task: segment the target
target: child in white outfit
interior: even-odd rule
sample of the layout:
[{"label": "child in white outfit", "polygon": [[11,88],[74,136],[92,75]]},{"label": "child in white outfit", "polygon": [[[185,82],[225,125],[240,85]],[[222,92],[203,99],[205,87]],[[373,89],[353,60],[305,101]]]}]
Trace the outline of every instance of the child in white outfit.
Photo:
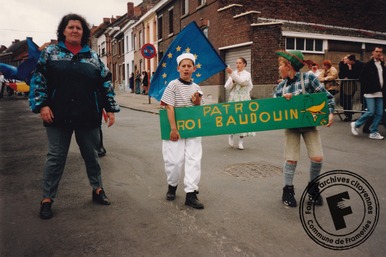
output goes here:
[{"label": "child in white outfit", "polygon": [[202,93],[200,87],[192,81],[192,73],[196,70],[194,54],[189,53],[184,53],[177,57],[178,70],[180,74],[180,78],[171,81],[166,88],[161,99],[161,104],[166,106],[167,114],[171,129],[170,136],[170,140],[162,140],[162,149],[168,185],[168,191],[166,195],[167,200],[174,200],[176,196],[176,191],[183,168],[185,172],[184,182],[186,195],[185,205],[198,209],[203,209],[204,205],[197,199],[198,189],[198,184],[200,180],[201,172],[201,164],[202,150],[201,137],[189,138],[181,138],[176,125],[175,114],[175,108],[191,106],[196,105],[200,105],[202,101]]}]

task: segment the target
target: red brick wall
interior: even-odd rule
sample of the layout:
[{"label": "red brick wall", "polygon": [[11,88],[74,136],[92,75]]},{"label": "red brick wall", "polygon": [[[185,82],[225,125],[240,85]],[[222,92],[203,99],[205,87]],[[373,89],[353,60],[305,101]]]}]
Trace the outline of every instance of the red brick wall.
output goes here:
[{"label": "red brick wall", "polygon": [[261,84],[267,84],[276,83],[278,76],[278,70],[277,57],[275,54],[276,51],[285,47],[280,43],[283,41],[281,37],[281,25],[270,25],[268,26],[259,26],[253,27],[253,37],[254,47],[250,50],[252,50],[252,77]]},{"label": "red brick wall", "polygon": [[[168,30],[169,24],[168,9],[174,5],[174,36],[185,26],[193,20],[200,24],[209,24],[208,38],[216,49],[253,41],[251,49],[252,53],[251,68],[254,84],[269,86],[275,84],[279,77],[277,69],[278,65],[275,51],[285,47],[280,24],[260,26],[250,26],[256,22],[258,17],[311,23],[386,32],[385,19],[386,15],[386,1],[382,0],[367,1],[353,0],[338,1],[332,0],[279,0],[275,1],[271,0],[208,0],[205,6],[197,9],[197,1],[189,1],[189,14],[181,18],[181,1],[176,0],[171,2],[161,10],[157,10],[157,15],[163,14],[163,39],[159,46],[159,51],[165,51],[175,36],[168,37]],[[220,73],[202,83],[202,85],[224,85],[224,73]],[[324,56],[318,56],[318,58],[329,58],[337,61],[343,54],[339,52],[329,52]],[[234,16],[248,11],[257,11],[262,13],[253,13],[236,18]],[[220,11],[218,10],[232,4],[238,4],[243,5]]]},{"label": "red brick wall", "polygon": [[261,17],[270,18],[290,20],[320,24],[325,24],[346,27],[371,30],[376,31],[386,31],[385,19],[386,15],[386,1],[382,0],[374,0],[370,1],[360,0],[347,0],[343,1],[327,0],[275,0],[255,0],[251,1],[235,0],[221,1],[227,3],[238,3],[244,5],[245,10],[255,10],[261,12]]}]

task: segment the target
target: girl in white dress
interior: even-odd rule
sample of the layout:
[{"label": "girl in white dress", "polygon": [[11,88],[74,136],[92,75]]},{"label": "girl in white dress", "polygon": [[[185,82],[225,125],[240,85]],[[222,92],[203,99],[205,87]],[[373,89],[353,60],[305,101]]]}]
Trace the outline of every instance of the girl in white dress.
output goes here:
[{"label": "girl in white dress", "polygon": [[[226,71],[229,75],[228,79],[224,85],[225,89],[229,91],[229,102],[234,102],[251,100],[250,93],[253,87],[251,76],[249,72],[244,69],[247,65],[247,61],[243,57],[239,57],[236,62],[236,69],[238,69],[234,71],[228,66],[226,69]],[[246,136],[255,136],[255,132],[249,132],[237,134],[239,137],[238,149],[242,150],[244,149],[243,142],[243,138]],[[229,135],[228,142],[232,148],[234,144],[234,135]]]}]

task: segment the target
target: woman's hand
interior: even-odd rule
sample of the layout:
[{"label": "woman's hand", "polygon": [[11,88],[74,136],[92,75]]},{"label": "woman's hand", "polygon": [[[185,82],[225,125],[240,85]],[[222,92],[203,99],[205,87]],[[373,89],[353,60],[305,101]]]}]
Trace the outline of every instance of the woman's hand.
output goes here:
[{"label": "woman's hand", "polygon": [[108,123],[108,127],[112,126],[115,122],[115,114],[112,112],[108,112],[106,113],[107,115]]},{"label": "woman's hand", "polygon": [[53,122],[54,116],[49,106],[45,106],[41,108],[40,113],[42,120],[47,123],[50,124]]}]

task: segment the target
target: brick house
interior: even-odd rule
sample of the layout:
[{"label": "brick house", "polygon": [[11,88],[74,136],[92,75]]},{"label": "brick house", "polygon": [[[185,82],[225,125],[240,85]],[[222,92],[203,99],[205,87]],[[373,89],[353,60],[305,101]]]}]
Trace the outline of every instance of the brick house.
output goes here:
[{"label": "brick house", "polygon": [[144,0],[140,5],[136,6],[131,2],[126,3],[127,10],[125,14],[111,19],[110,23],[105,25],[107,18],[105,18],[103,23],[96,28],[93,29],[91,36],[92,48],[98,52],[100,56],[112,73],[112,80],[115,88],[121,90],[128,88],[128,81],[131,73],[138,69],[141,71],[146,68],[144,65],[145,64],[140,51],[141,47],[144,43],[145,37],[145,23],[141,22],[136,22],[143,16],[160,0]]},{"label": "brick house", "polygon": [[28,58],[28,48],[27,39],[23,40],[15,39],[12,43],[8,48],[3,48],[3,50],[0,54],[0,61],[1,63],[5,63],[13,66],[18,67],[23,60]]},{"label": "brick house", "polygon": [[[28,37],[24,40],[15,39],[9,47],[7,48],[3,46],[1,49],[0,54],[0,63],[4,63],[17,67],[25,60],[28,58],[28,46],[27,39],[31,37]],[[57,43],[57,40],[51,39],[51,41],[49,42],[44,43],[43,45],[39,47],[40,52],[41,51],[47,46],[50,44],[54,44]],[[31,40],[33,41],[32,37]]]},{"label": "brick house", "polygon": [[142,55],[142,49],[143,45],[147,44],[151,44],[157,47],[157,20],[156,11],[159,7],[166,0],[155,0],[151,1],[147,0],[142,3],[141,8],[143,10],[143,14],[138,20],[132,27],[134,59],[133,73],[137,70],[142,74],[143,70],[147,72],[150,79],[152,72],[155,72],[158,62],[158,58],[154,57],[150,59],[146,58]]},{"label": "brick house", "polygon": [[[112,48],[113,55],[124,53],[126,57],[117,61],[107,58],[108,67],[113,71],[113,82],[121,83],[128,80],[128,74],[136,69],[154,71],[158,62],[176,35],[188,24],[192,21],[196,21],[217,51],[223,58],[226,63],[234,67],[235,59],[240,56],[246,57],[248,64],[246,69],[251,72],[255,87],[252,93],[253,98],[269,97],[278,78],[276,50],[283,49],[289,50],[294,49],[302,51],[306,59],[311,59],[319,64],[326,59],[330,59],[336,68],[342,57],[348,54],[355,54],[361,61],[367,61],[371,53],[371,48],[375,45],[382,45],[386,48],[386,26],[384,26],[384,15],[386,11],[386,2],[379,0],[372,1],[371,5],[362,1],[350,0],[342,2],[310,0],[306,2],[299,0],[281,0],[277,1],[267,0],[255,0],[251,1],[231,0],[147,0],[134,8],[136,23],[116,27],[113,22],[105,28],[105,34],[109,35],[106,39],[106,47]],[[222,102],[227,98],[223,87],[226,77],[225,72],[221,72],[201,83],[207,94],[212,96],[214,100]],[[153,60],[144,59],[140,50],[144,43],[153,43],[157,49],[157,55]],[[133,3],[127,2],[128,14]]]},{"label": "brick house", "polygon": [[[335,67],[343,56],[350,53],[356,54],[358,59],[367,61],[371,51],[371,47],[377,44],[386,46],[386,29],[384,25],[384,17],[386,6],[385,1],[377,0],[370,6],[360,1],[352,0],[338,3],[330,1],[309,0],[306,4],[301,0],[279,1],[258,0],[252,1],[222,0],[176,0],[167,2],[157,10],[158,24],[158,49],[160,58],[174,37],[185,26],[192,21],[196,21],[227,64],[233,65],[238,55],[246,58],[248,62],[247,70],[251,72],[255,87],[252,93],[253,98],[267,97],[272,93],[272,89],[278,79],[277,62],[275,51],[279,49],[294,49],[301,50],[307,59],[320,63],[325,59],[330,59]],[[210,94],[217,95],[220,102],[225,100],[225,93],[222,86],[226,80],[223,72],[214,76],[202,84]]]}]

